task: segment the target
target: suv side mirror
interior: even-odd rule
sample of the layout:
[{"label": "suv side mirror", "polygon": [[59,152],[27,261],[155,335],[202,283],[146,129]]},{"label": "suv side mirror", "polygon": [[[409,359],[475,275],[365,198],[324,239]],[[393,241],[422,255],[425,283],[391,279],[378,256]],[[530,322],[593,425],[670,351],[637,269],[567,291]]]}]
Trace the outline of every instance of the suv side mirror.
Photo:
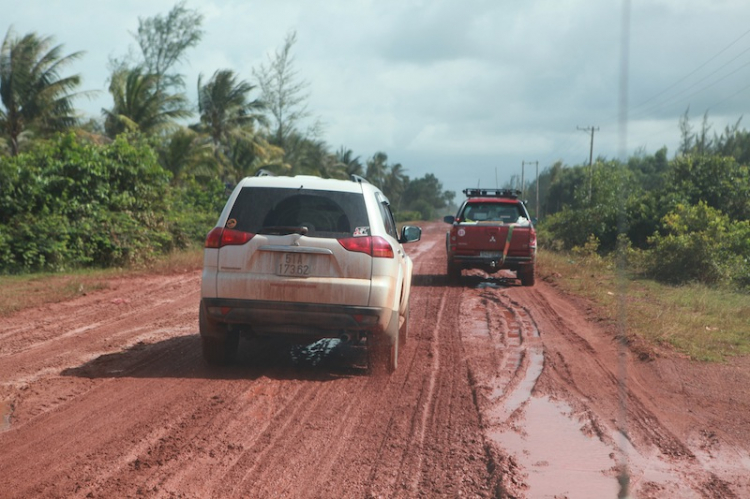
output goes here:
[{"label": "suv side mirror", "polygon": [[455,217],[452,215],[446,215],[448,216],[444,216],[443,220],[445,223],[452,224],[455,222]]},{"label": "suv side mirror", "polygon": [[399,242],[404,243],[414,242],[420,240],[422,231],[420,227],[416,226],[407,226],[402,226],[401,235]]}]

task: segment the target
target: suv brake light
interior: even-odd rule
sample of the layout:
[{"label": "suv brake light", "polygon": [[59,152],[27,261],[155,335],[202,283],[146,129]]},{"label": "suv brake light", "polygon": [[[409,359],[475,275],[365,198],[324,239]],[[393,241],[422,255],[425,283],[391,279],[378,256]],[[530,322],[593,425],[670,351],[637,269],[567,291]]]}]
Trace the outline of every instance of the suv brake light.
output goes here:
[{"label": "suv brake light", "polygon": [[207,236],[205,244],[205,248],[220,248],[224,246],[235,245],[241,245],[246,243],[251,240],[254,235],[253,233],[246,232],[223,228],[221,227],[216,227],[211,230]]},{"label": "suv brake light", "polygon": [[394,252],[392,247],[387,240],[379,236],[367,236],[365,237],[357,237],[338,239],[339,243],[348,251],[361,252],[373,257],[386,258],[394,258]]}]

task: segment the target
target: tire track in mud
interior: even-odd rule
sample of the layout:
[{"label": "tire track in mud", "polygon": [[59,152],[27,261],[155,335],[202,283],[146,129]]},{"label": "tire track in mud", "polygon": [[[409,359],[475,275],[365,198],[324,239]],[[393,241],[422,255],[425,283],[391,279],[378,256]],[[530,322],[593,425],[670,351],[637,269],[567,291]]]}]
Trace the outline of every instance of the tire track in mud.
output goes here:
[{"label": "tire track in mud", "polygon": [[[663,425],[654,411],[648,407],[655,402],[629,386],[625,403],[627,414],[627,437],[618,431],[621,402],[618,397],[618,372],[619,352],[616,340],[587,324],[582,325],[580,317],[574,322],[569,319],[575,313],[567,303],[547,292],[543,283],[532,289],[516,289],[508,291],[516,302],[523,301],[525,310],[533,310],[533,315],[539,322],[546,354],[545,369],[538,386],[538,395],[559,399],[565,401],[567,414],[578,422],[582,432],[595,438],[628,463],[631,485],[639,497],[691,496],[700,497],[736,497],[729,485],[703,466],[687,444],[679,439],[667,426]],[[628,363],[632,366],[632,356],[628,355]]]},{"label": "tire track in mud", "polygon": [[[119,281],[110,288],[101,292],[102,296],[86,296],[67,302],[25,311],[8,318],[0,318],[0,330],[5,332],[0,349],[0,378],[5,386],[23,385],[48,375],[51,370],[73,367],[103,354],[119,351],[140,342],[197,330],[195,326],[175,328],[175,314],[178,321],[196,315],[199,294],[196,289],[201,275],[196,272],[186,275],[161,277],[149,285],[139,286],[137,279],[124,291],[129,298],[122,298]],[[139,291],[134,294],[133,285]]]}]

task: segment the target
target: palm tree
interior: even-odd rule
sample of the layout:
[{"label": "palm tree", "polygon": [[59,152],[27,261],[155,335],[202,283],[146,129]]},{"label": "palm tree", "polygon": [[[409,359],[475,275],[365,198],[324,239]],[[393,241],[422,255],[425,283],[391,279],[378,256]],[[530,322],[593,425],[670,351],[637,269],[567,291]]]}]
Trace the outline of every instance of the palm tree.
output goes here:
[{"label": "palm tree", "polygon": [[111,138],[125,131],[139,131],[145,134],[155,134],[177,126],[176,120],[189,117],[191,113],[187,108],[187,100],[183,94],[169,94],[159,86],[159,76],[155,74],[145,73],[141,67],[130,68],[122,67],[115,70],[111,77],[109,89],[114,101],[112,109],[102,109],[105,120],[105,131]]},{"label": "palm tree", "polygon": [[336,153],[335,155],[337,166],[345,172],[347,178],[351,177],[351,175],[355,175],[362,176],[364,173],[363,165],[361,164],[359,156],[353,157],[354,152],[350,149],[346,149],[342,146]]},{"label": "palm tree", "polygon": [[80,83],[80,75],[61,77],[60,72],[70,63],[81,56],[83,52],[77,52],[67,55],[62,55],[62,45],[52,46],[52,37],[40,37],[35,33],[30,33],[20,38],[13,35],[12,27],[7,32],[0,51],[0,99],[2,103],[0,110],[0,132],[9,141],[11,155],[19,154],[19,140],[25,132],[45,133],[62,130],[77,123],[72,101],[76,94],[71,93]]},{"label": "palm tree", "polygon": [[198,105],[200,116],[200,123],[193,128],[209,135],[213,144],[216,158],[224,167],[222,178],[226,181],[233,166],[231,158],[231,151],[237,148],[238,142],[246,145],[240,148],[246,158],[248,151],[254,156],[263,156],[268,145],[255,131],[254,126],[256,122],[266,124],[262,114],[264,106],[259,100],[249,100],[248,95],[255,87],[246,81],[239,80],[232,70],[217,70],[205,85],[201,74],[198,79]]},{"label": "palm tree", "polygon": [[187,128],[179,128],[162,142],[157,150],[159,157],[160,164],[173,174],[172,184],[180,184],[185,176],[190,175],[205,177],[216,175],[217,165],[210,144],[199,133]]},{"label": "palm tree", "polygon": [[401,197],[407,186],[409,179],[403,167],[399,162],[391,166],[385,177],[383,187],[383,191],[388,197],[392,205],[393,205],[397,211],[400,207]]},{"label": "palm tree", "polygon": [[366,178],[371,183],[382,189],[387,172],[387,154],[383,152],[376,152],[371,159],[367,161]]}]

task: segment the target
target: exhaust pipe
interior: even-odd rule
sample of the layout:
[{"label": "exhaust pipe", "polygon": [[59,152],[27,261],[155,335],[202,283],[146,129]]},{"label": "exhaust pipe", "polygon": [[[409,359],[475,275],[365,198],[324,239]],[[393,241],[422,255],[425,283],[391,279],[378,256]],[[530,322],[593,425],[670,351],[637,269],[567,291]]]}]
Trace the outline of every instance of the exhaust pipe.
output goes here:
[{"label": "exhaust pipe", "polygon": [[342,333],[339,337],[340,342],[343,344],[349,343],[351,340],[351,335],[348,333]]}]

